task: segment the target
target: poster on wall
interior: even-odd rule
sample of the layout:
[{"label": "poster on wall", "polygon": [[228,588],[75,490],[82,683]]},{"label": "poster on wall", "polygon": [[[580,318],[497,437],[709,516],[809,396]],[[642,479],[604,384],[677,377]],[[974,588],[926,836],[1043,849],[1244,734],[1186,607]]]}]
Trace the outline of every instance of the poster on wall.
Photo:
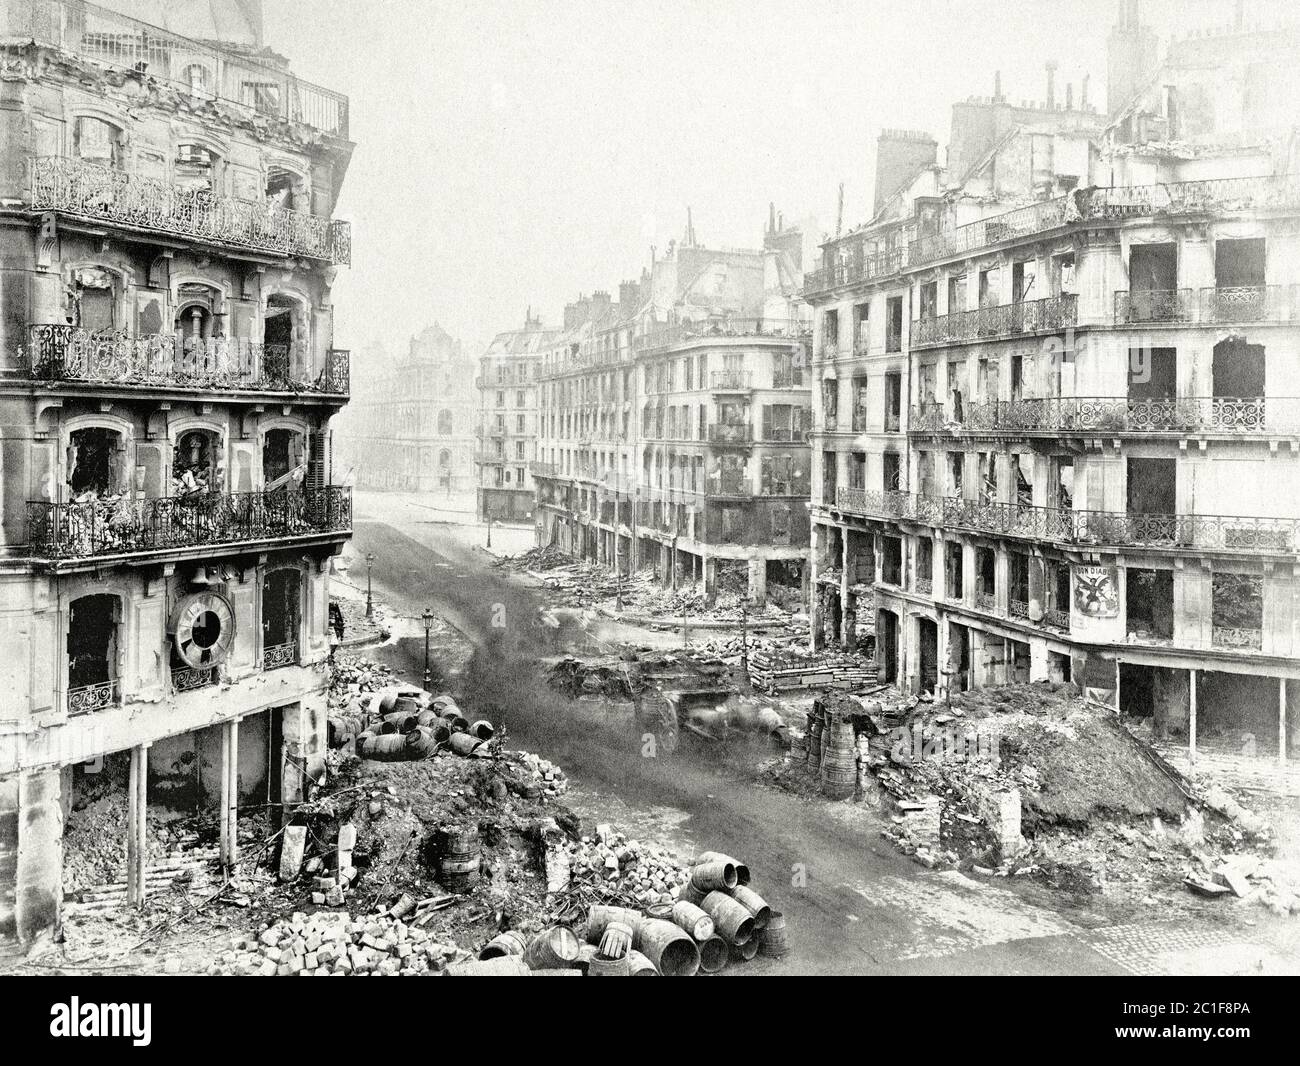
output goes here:
[{"label": "poster on wall", "polygon": [[1076,613],[1086,618],[1100,619],[1117,617],[1119,612],[1118,595],[1118,568],[1105,566],[1075,566],[1073,570],[1074,593],[1073,608]]}]

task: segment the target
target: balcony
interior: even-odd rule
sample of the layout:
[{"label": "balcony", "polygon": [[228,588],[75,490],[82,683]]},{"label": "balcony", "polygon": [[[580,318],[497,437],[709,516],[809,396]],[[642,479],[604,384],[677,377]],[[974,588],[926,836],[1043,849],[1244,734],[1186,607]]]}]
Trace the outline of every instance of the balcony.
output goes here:
[{"label": "balcony", "polygon": [[528,462],[528,468],[531,475],[535,477],[555,477],[559,475],[558,465],[554,463],[536,461]]},{"label": "balcony", "polygon": [[1234,212],[1293,207],[1300,203],[1300,183],[1295,176],[1282,174],[1102,188],[1081,190],[1075,194],[1080,218],[1086,221],[1111,221],[1167,214],[1225,214]]},{"label": "balcony", "polygon": [[751,389],[752,374],[748,371],[715,371],[710,374],[710,382],[711,390],[715,392],[745,392]]},{"label": "balcony", "polygon": [[762,434],[761,441],[765,443],[792,443],[797,444],[808,443],[808,431],[805,429],[770,427]]},{"label": "balcony", "polygon": [[1061,294],[1056,296],[952,313],[914,321],[912,331],[912,347],[998,339],[1043,332],[1059,331],[1075,325],[1077,318],[1077,295]]},{"label": "balcony", "polygon": [[1239,650],[1258,651],[1262,649],[1262,630],[1257,628],[1225,627],[1214,625],[1211,632],[1211,643],[1213,647],[1226,649]]},{"label": "balcony", "polygon": [[909,266],[906,247],[890,251],[880,252],[873,255],[851,255],[837,262],[807,273],[804,278],[803,293],[805,297],[843,286],[885,277],[898,273]]},{"label": "balcony", "polygon": [[174,93],[200,102],[217,98],[250,116],[256,115],[306,125],[327,134],[348,138],[348,102],[347,97],[299,78],[281,68],[238,52],[203,43],[95,5],[74,0],[33,0],[29,3],[8,5],[6,33],[11,36],[58,49],[94,63],[128,71],[147,70],[148,81],[162,83]]},{"label": "balcony", "polygon": [[1071,629],[1069,609],[1061,609],[1053,607],[1049,607],[1044,610],[1042,622],[1045,626],[1067,632]]},{"label": "balcony", "polygon": [[718,424],[708,424],[708,442],[715,444],[748,444],[753,442],[754,437],[752,427],[747,424]]},{"label": "balcony", "polygon": [[350,532],[352,520],[351,488],[333,486],[292,492],[203,493],[189,496],[143,499],[96,500],[84,503],[27,502],[27,513],[30,545],[33,556],[54,561],[124,555],[326,534]]},{"label": "balcony", "polygon": [[350,264],[351,236],[349,223],[256,202],[215,195],[204,189],[185,188],[77,159],[41,156],[30,161],[32,210],[52,211],[95,222],[108,223],[215,245],[288,256],[300,256],[340,264]]},{"label": "balcony", "polygon": [[913,266],[934,260],[969,252],[1004,241],[1049,231],[1064,225],[1074,217],[1069,196],[1064,196],[1036,203],[935,234],[921,237],[910,242],[909,257]]},{"label": "balcony", "polygon": [[73,717],[96,712],[118,704],[121,696],[119,680],[114,679],[102,683],[71,688],[67,694],[67,715]]},{"label": "balcony", "polygon": [[693,341],[705,341],[723,338],[786,338],[801,343],[806,342],[811,334],[811,327],[797,320],[755,317],[722,317],[707,321],[680,323],[661,327],[633,338],[633,349],[639,353],[659,351]]},{"label": "balcony", "polygon": [[933,594],[933,580],[929,577],[918,576],[915,580],[915,591],[923,595],[930,596]]},{"label": "balcony", "polygon": [[1208,324],[1229,324],[1253,322],[1292,322],[1297,320],[1297,285],[1268,285],[1261,286],[1207,287],[1200,290],[1199,321]]},{"label": "balcony", "polygon": [[266,671],[296,665],[298,661],[298,643],[296,639],[287,642],[263,648],[262,669]]},{"label": "balcony", "polygon": [[997,613],[997,604],[995,596],[993,593],[981,590],[976,590],[973,595],[975,608],[991,613]]},{"label": "balcony", "polygon": [[171,672],[172,686],[177,693],[182,693],[216,685],[219,679],[216,667],[198,668],[175,668]]},{"label": "balcony", "polygon": [[968,404],[960,421],[950,418],[943,404],[929,403],[911,408],[909,431],[914,434],[1006,433],[1010,434],[1045,433],[1059,436],[1074,433],[1097,433],[1127,435],[1188,434],[1263,435],[1300,433],[1300,398],[1288,397],[1042,397]]},{"label": "balcony", "polygon": [[124,331],[92,332],[68,325],[35,324],[28,327],[28,345],[21,353],[26,374],[34,380],[62,383],[212,390],[239,389],[254,391],[305,392],[347,396],[350,390],[350,351],[329,349],[322,372],[314,375],[307,366],[307,346],[266,344],[234,338],[201,339],[172,333],[132,337]]},{"label": "balcony", "polygon": [[1193,290],[1189,288],[1178,289],[1133,291],[1117,291],[1114,295],[1114,316],[1116,324],[1189,323],[1193,320]]},{"label": "balcony", "polygon": [[1151,514],[1058,509],[1021,504],[912,494],[899,491],[874,491],[845,487],[836,492],[836,507],[843,512],[875,518],[913,521],[937,527],[966,529],[996,535],[1079,546],[1118,547],[1130,546],[1256,554],[1294,555],[1300,552],[1300,519],[1240,516]]}]

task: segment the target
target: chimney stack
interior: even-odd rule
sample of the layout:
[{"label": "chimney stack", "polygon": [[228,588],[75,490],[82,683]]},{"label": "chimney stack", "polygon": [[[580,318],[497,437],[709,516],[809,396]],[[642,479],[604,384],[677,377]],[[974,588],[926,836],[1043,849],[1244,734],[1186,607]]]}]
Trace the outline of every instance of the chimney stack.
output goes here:
[{"label": "chimney stack", "polygon": [[1081,82],[1080,105],[1080,110],[1084,111],[1088,111],[1088,91],[1090,74],[1085,73],[1082,77]]},{"label": "chimney stack", "polygon": [[1074,111],[1074,106],[1073,94],[1074,92],[1073,83],[1066,83],[1065,108],[1066,111]]},{"label": "chimney stack", "polygon": [[1046,106],[1048,110],[1055,110],[1055,74],[1057,67],[1057,63],[1053,60],[1049,60],[1046,64],[1047,82],[1046,93]]}]

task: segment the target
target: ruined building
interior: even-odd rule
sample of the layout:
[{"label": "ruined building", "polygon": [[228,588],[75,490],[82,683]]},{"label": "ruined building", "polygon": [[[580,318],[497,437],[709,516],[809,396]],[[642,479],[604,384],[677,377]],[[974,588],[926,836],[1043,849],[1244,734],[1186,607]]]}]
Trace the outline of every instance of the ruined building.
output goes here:
[{"label": "ruined building", "polygon": [[[346,98],[291,75],[285,60],[263,46],[257,1],[97,6],[62,0],[0,0],[0,52],[5,100],[0,123],[0,551],[0,949],[26,944],[59,923],[64,831],[90,796],[110,797],[129,813],[121,844],[132,898],[142,898],[149,805],[219,810],[224,858],[233,857],[236,804],[293,801],[318,768],[324,744],[329,562],[351,532],[351,496],[330,483],[329,422],[349,396],[349,354],[334,347],[330,293],[336,270],[350,261],[350,227],[331,216],[351,155]],[[111,10],[128,6],[150,24]]]},{"label": "ruined building", "polygon": [[902,140],[912,172],[864,226],[824,246],[822,267],[808,276],[804,293],[815,309],[812,592],[815,642],[846,643],[873,629],[881,676],[915,693],[1033,680],[1073,680],[1095,697],[1149,722],[1156,737],[1183,752],[1256,752],[1285,761],[1300,738],[1300,374],[1293,356],[1300,338],[1300,188],[1294,176],[1295,114],[1287,110],[1300,69],[1300,37],[1294,29],[1264,35],[1240,25],[1174,42],[1158,67],[1136,3],[1128,0],[1113,33],[1107,115],[1069,88],[1062,102],[1049,65],[1047,100],[1009,112],[1000,94],[955,107],[947,165],[917,150],[929,138],[892,136],[879,154],[887,170]]},{"label": "ruined building", "polygon": [[459,342],[436,323],[411,339],[406,356],[393,360],[380,358],[360,381],[340,428],[339,446],[358,488],[453,495],[472,492],[475,486],[474,465],[477,405],[473,363]]},{"label": "ruined building", "polygon": [[769,579],[800,586],[807,541],[809,390],[806,367],[808,330],[798,316],[804,237],[798,227],[786,227],[771,214],[763,251],[721,251],[700,247],[691,228],[639,280],[621,284],[617,304],[603,292],[566,309],[564,334],[545,353],[540,373],[536,524],[540,543],[626,571],[651,568],[666,585],[696,580],[712,595],[723,577],[762,604]]},{"label": "ruined building", "polygon": [[477,441],[475,463],[478,473],[476,511],[481,520],[532,521],[534,510],[534,488],[529,464],[535,460],[537,436],[537,373],[544,350],[561,335],[561,331],[546,328],[529,311],[523,329],[506,331],[495,336],[480,359],[477,381],[480,400],[476,429]]}]

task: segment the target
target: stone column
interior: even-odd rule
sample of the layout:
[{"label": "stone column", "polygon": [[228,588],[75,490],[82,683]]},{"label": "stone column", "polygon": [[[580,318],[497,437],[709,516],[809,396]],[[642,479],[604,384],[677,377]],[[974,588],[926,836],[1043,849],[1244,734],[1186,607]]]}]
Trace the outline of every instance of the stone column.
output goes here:
[{"label": "stone column", "polygon": [[766,559],[759,558],[748,560],[748,587],[749,595],[754,606],[763,607],[766,603]]},{"label": "stone column", "polygon": [[145,874],[147,863],[146,834],[147,826],[147,811],[148,745],[139,745],[131,749],[129,779],[127,842],[127,885],[128,903],[138,908],[145,902],[147,888]]},{"label": "stone column", "polygon": [[62,896],[63,774],[59,768],[15,772],[0,778],[0,956],[25,949],[41,938],[54,933],[58,928]]}]

